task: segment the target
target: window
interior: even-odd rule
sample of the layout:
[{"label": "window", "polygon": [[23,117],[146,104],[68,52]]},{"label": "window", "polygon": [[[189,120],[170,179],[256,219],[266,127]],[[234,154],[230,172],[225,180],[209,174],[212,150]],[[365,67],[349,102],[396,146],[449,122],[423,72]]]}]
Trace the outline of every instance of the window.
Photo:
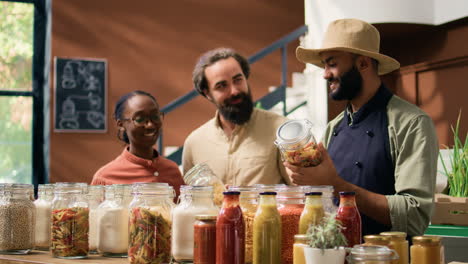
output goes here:
[{"label": "window", "polygon": [[36,184],[45,182],[44,157],[44,116],[43,103],[45,86],[44,81],[45,32],[46,28],[45,0],[29,1],[0,1],[0,51],[0,182],[34,183]]}]

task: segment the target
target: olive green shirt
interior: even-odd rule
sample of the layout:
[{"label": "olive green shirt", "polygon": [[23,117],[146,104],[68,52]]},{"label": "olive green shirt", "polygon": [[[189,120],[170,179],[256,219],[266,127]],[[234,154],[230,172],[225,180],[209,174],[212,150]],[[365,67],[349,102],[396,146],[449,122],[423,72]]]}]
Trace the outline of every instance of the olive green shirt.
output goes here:
[{"label": "olive green shirt", "polygon": [[[387,105],[388,127],[391,156],[395,170],[395,187],[396,193],[392,195],[385,195],[388,201],[392,226],[392,231],[402,231],[411,236],[424,234],[432,214],[437,168],[437,163],[439,148],[435,129],[431,118],[419,108],[395,95],[394,94]],[[325,147],[328,147],[334,128],[343,120],[344,111],[328,124],[323,140]]]},{"label": "olive green shirt", "polygon": [[277,128],[288,119],[275,113],[255,108],[249,121],[245,124],[236,126],[230,137],[226,135],[219,123],[219,113],[217,112],[215,117],[192,132],[185,141],[184,145],[182,161],[184,174],[190,169],[197,164],[205,162],[222,181],[224,184],[233,185],[274,184],[290,182],[283,165],[279,151],[274,144]]}]

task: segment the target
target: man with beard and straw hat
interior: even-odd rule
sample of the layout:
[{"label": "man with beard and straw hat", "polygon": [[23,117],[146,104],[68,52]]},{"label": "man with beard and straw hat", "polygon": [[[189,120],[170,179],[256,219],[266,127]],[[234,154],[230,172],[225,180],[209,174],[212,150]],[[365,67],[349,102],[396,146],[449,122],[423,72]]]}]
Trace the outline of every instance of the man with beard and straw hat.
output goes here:
[{"label": "man with beard and straw hat", "polygon": [[374,26],[357,19],[340,19],[330,23],[320,49],[309,49],[299,46],[296,51],[297,60],[324,68],[323,76],[327,81],[331,99],[348,101],[345,110],[327,125],[323,140],[318,147],[324,158],[323,162],[316,167],[302,168],[285,163],[289,175],[293,183],[301,185],[333,185],[336,191],[355,191],[358,208],[362,217],[363,235],[374,234],[389,230],[406,232],[409,236],[422,235],[427,227],[432,213],[438,153],[438,143],[433,123],[430,117],[416,106],[391,93],[381,80],[379,75],[387,74],[399,68],[399,63],[394,59],[379,53],[380,38],[378,30]]},{"label": "man with beard and straw hat", "polygon": [[273,143],[276,138],[276,129],[288,119],[283,116],[254,107],[250,88],[248,82],[250,67],[246,59],[235,51],[227,48],[218,48],[207,52],[200,57],[194,69],[192,78],[195,89],[217,107],[217,112],[213,118],[192,132],[185,141],[183,152],[183,169],[185,173],[197,164],[206,163],[223,182],[228,185],[244,185],[289,183],[289,178],[282,163],[281,157],[279,152]]}]

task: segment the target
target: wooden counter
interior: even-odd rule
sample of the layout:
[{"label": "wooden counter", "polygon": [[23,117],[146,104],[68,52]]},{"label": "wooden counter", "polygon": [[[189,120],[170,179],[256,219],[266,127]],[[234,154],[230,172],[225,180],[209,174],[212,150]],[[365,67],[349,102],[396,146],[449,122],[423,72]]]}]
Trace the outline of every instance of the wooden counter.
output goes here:
[{"label": "wooden counter", "polygon": [[65,259],[53,258],[49,252],[43,251],[33,251],[29,254],[25,255],[4,255],[0,254],[0,264],[32,264],[30,263],[39,264],[65,264],[76,263],[99,264],[103,263],[116,264],[127,264],[129,263],[127,258],[107,258],[96,255],[91,254],[85,259],[73,259],[75,260]]}]

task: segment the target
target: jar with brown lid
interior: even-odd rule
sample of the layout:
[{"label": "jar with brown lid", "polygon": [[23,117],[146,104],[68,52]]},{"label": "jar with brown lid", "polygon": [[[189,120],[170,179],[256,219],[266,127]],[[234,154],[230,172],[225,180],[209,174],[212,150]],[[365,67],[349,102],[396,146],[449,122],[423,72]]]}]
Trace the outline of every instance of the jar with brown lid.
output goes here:
[{"label": "jar with brown lid", "polygon": [[409,247],[408,242],[406,239],[407,234],[404,232],[392,231],[388,231],[390,232],[381,232],[380,235],[385,236],[390,238],[390,246],[396,251],[399,256],[398,260],[394,261],[395,264],[408,264],[409,262]]},{"label": "jar with brown lid", "polygon": [[411,264],[439,264],[444,262],[441,258],[441,238],[437,236],[417,236],[412,239],[413,244],[410,249],[411,257]]},{"label": "jar with brown lid", "polygon": [[349,264],[391,264],[395,260],[399,258],[395,251],[388,248],[384,246],[359,245],[355,245],[351,250],[349,254],[346,259]]},{"label": "jar with brown lid", "polygon": [[304,252],[304,247],[308,247],[309,240],[308,236],[303,234],[298,234],[294,236],[293,253],[293,263],[296,264],[306,264],[306,262]]}]

